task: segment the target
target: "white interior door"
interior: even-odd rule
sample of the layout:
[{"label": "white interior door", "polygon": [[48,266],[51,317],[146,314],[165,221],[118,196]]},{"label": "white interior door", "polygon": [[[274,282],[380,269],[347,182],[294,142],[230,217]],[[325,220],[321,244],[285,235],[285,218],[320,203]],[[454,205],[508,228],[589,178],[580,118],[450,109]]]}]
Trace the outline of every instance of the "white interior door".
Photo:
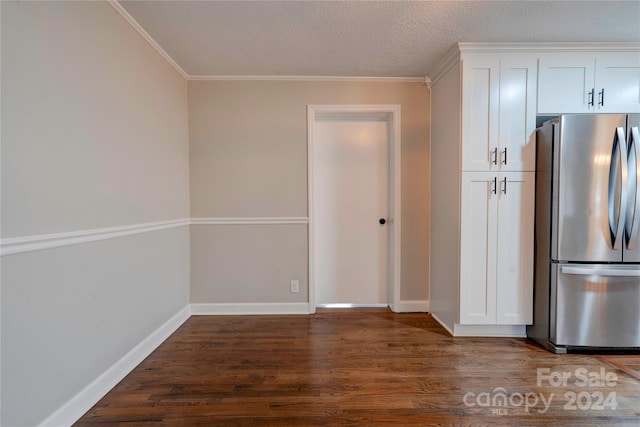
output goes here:
[{"label": "white interior door", "polygon": [[388,224],[381,225],[379,220],[389,216],[388,162],[389,130],[387,120],[357,119],[344,119],[338,120],[324,119],[317,120],[314,126],[313,211],[313,229],[315,238],[314,273],[316,304],[344,303],[349,304],[386,304],[388,283]]}]

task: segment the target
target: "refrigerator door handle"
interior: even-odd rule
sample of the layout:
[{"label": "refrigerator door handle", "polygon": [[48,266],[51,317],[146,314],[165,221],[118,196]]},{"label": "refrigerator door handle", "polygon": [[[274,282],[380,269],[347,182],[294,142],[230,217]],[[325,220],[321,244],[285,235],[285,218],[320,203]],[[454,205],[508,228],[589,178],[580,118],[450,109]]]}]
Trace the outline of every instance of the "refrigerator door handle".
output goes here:
[{"label": "refrigerator door handle", "polygon": [[[609,175],[608,194],[608,201],[609,225],[611,233],[612,243],[613,250],[619,250],[621,247],[621,242],[626,221],[625,220],[627,201],[627,157],[626,140],[623,127],[617,127],[614,137]],[[618,188],[617,179],[619,168],[621,177],[620,188],[620,197],[619,206],[615,207],[616,192]]]},{"label": "refrigerator door handle", "polygon": [[618,277],[640,277],[640,269],[624,269],[602,268],[576,267],[568,266],[561,267],[561,274],[580,275],[593,275],[597,276]]},{"label": "refrigerator door handle", "polygon": [[640,133],[638,127],[636,126],[630,128],[629,136],[628,155],[628,198],[634,198],[629,200],[627,210],[627,222],[625,231],[626,237],[626,247],[630,250],[634,249],[635,244],[640,226],[640,195],[638,192],[640,186],[639,179],[639,173],[638,162],[639,158],[638,147],[640,143]]}]

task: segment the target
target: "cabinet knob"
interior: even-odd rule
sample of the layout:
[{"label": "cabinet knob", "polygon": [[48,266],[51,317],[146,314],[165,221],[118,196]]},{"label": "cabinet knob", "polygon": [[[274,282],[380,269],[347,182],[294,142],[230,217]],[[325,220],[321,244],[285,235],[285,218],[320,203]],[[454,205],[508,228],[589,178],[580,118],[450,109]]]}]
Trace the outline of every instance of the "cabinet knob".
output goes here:
[{"label": "cabinet knob", "polygon": [[380,224],[383,225],[386,223],[386,219],[384,218],[380,218],[379,221]]}]

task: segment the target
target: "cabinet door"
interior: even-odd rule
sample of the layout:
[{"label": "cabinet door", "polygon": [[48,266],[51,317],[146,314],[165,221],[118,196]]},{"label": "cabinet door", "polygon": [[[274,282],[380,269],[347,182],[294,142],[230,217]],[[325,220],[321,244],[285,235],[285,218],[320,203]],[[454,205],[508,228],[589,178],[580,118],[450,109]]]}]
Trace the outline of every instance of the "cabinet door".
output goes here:
[{"label": "cabinet door", "polygon": [[465,55],[462,65],[462,171],[486,171],[498,169],[498,116],[497,112],[499,92],[499,60],[490,55]]},{"label": "cabinet door", "polygon": [[598,54],[596,61],[595,82],[595,106],[596,112],[605,113],[640,113],[640,52],[626,52],[624,53],[608,53]]},{"label": "cabinet door", "polygon": [[512,325],[532,323],[533,280],[533,265],[534,199],[535,195],[534,188],[535,172],[508,172],[500,175],[499,190],[497,244],[497,281],[496,292],[497,296],[496,323]]},{"label": "cabinet door", "polygon": [[592,54],[574,53],[548,53],[540,56],[538,70],[538,101],[537,110],[538,114],[585,113],[593,111],[591,92],[594,87],[594,76],[595,58]]},{"label": "cabinet door", "polygon": [[501,59],[500,63],[499,92],[499,162],[500,170],[513,171],[535,171],[535,149],[537,64],[537,60],[529,55],[510,55]]},{"label": "cabinet door", "polygon": [[496,273],[497,213],[498,200],[497,189],[497,175],[489,173],[467,172],[462,174],[461,205],[461,238],[460,285],[460,324],[496,324]]}]

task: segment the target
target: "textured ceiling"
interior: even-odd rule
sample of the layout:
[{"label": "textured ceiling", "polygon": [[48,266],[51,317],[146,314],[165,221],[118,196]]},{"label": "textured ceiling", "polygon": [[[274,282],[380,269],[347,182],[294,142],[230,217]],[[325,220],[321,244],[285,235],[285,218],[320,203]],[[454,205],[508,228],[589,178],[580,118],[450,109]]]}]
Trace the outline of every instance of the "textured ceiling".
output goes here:
[{"label": "textured ceiling", "polygon": [[456,42],[607,42],[640,41],[640,1],[615,2],[611,1],[376,1],[121,1],[121,5],[189,75],[362,76],[385,77],[414,77],[428,75],[447,52]]}]

